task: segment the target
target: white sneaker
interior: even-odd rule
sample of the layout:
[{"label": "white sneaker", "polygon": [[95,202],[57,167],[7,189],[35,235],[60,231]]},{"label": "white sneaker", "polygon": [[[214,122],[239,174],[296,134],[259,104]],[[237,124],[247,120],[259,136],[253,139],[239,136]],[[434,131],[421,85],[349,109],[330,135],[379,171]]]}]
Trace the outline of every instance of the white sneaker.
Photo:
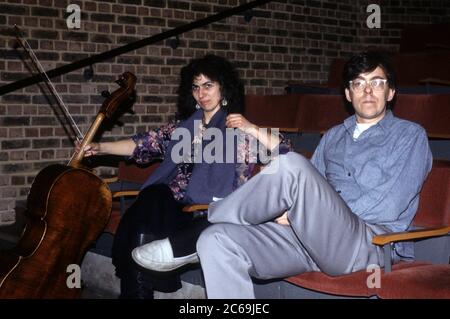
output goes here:
[{"label": "white sneaker", "polygon": [[157,240],[135,248],[132,252],[132,258],[137,264],[147,269],[162,272],[171,271],[190,263],[195,263],[199,262],[197,253],[195,253],[181,257],[174,257],[172,248],[169,239],[167,238],[161,240]]}]

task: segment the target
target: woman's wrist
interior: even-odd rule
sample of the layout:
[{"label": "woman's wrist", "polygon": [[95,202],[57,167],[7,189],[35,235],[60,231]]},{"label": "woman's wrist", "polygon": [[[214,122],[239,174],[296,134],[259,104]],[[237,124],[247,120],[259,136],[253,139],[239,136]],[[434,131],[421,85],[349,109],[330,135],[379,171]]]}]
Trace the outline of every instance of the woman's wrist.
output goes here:
[{"label": "woman's wrist", "polygon": [[249,129],[248,133],[257,139],[259,139],[259,127],[256,125],[251,125],[253,126]]}]

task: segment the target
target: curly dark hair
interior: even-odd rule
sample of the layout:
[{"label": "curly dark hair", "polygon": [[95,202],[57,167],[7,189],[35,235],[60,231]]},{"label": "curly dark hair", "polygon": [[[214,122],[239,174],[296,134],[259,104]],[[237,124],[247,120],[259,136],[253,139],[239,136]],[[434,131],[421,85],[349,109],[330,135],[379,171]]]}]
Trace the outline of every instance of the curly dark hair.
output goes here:
[{"label": "curly dark hair", "polygon": [[221,90],[221,94],[228,102],[226,106],[221,106],[229,113],[239,113],[243,114],[244,110],[244,86],[235,67],[226,59],[212,54],[208,54],[201,58],[191,60],[190,63],[181,69],[180,78],[180,83],[178,89],[177,113],[176,117],[181,120],[186,119],[196,111],[196,102],[192,94],[192,85],[194,78],[202,74],[210,79],[219,83]]}]

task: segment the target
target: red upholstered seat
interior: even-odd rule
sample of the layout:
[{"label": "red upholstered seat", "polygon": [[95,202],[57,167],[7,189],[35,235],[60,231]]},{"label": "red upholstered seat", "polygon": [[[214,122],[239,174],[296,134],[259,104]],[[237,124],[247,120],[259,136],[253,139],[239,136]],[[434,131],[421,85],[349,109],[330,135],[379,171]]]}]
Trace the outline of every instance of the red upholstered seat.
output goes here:
[{"label": "red upholstered seat", "polygon": [[[340,276],[330,276],[321,272],[309,272],[287,278],[286,281],[302,287],[308,289],[328,294],[344,296],[350,296],[369,297],[377,295],[380,289],[376,288],[369,288],[367,284],[367,279],[373,273],[363,270]],[[404,270],[421,266],[429,265],[424,262],[418,262],[412,263],[402,262],[393,266],[393,271]],[[381,283],[382,287],[384,283],[384,280],[382,276]],[[384,274],[383,269],[380,273]]]},{"label": "red upholstered seat", "polygon": [[287,278],[286,281],[301,287],[323,293],[345,296],[360,296],[369,297],[376,294],[376,291],[368,289],[366,281],[369,274],[363,270],[349,274],[335,277],[333,277],[321,272],[309,272]]},{"label": "red upholstered seat", "polygon": [[437,264],[433,265],[429,264],[427,265],[423,265],[401,269],[397,269],[392,272],[384,274],[381,279],[381,289],[379,289],[378,294],[379,298],[400,299],[405,298],[410,299],[429,298],[438,299],[450,299],[450,264],[445,265]]}]

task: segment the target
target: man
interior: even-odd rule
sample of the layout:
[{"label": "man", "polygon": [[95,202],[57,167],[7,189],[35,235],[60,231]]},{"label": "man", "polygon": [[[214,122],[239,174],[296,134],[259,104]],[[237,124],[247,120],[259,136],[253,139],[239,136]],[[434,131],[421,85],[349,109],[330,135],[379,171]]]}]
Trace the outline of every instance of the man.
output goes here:
[{"label": "man", "polygon": [[[395,94],[395,75],[388,57],[378,52],[367,52],[352,57],[346,64],[344,70],[345,96],[352,103],[355,114],[325,133],[310,162],[299,154],[291,152],[281,156],[270,165],[280,165],[275,174],[258,174],[239,189],[221,201],[210,204],[208,218],[213,225],[204,231],[197,243],[197,248],[204,274],[208,298],[255,298],[251,276],[262,279],[281,278],[309,271],[321,271],[333,276],[340,275],[364,269],[370,264],[383,265],[383,250],[371,243],[373,236],[381,233],[403,231],[409,227],[417,209],[420,190],[433,162],[425,130],[417,124],[396,118],[388,108]],[[413,257],[406,245],[396,245],[393,258],[397,260],[403,257]]]}]

